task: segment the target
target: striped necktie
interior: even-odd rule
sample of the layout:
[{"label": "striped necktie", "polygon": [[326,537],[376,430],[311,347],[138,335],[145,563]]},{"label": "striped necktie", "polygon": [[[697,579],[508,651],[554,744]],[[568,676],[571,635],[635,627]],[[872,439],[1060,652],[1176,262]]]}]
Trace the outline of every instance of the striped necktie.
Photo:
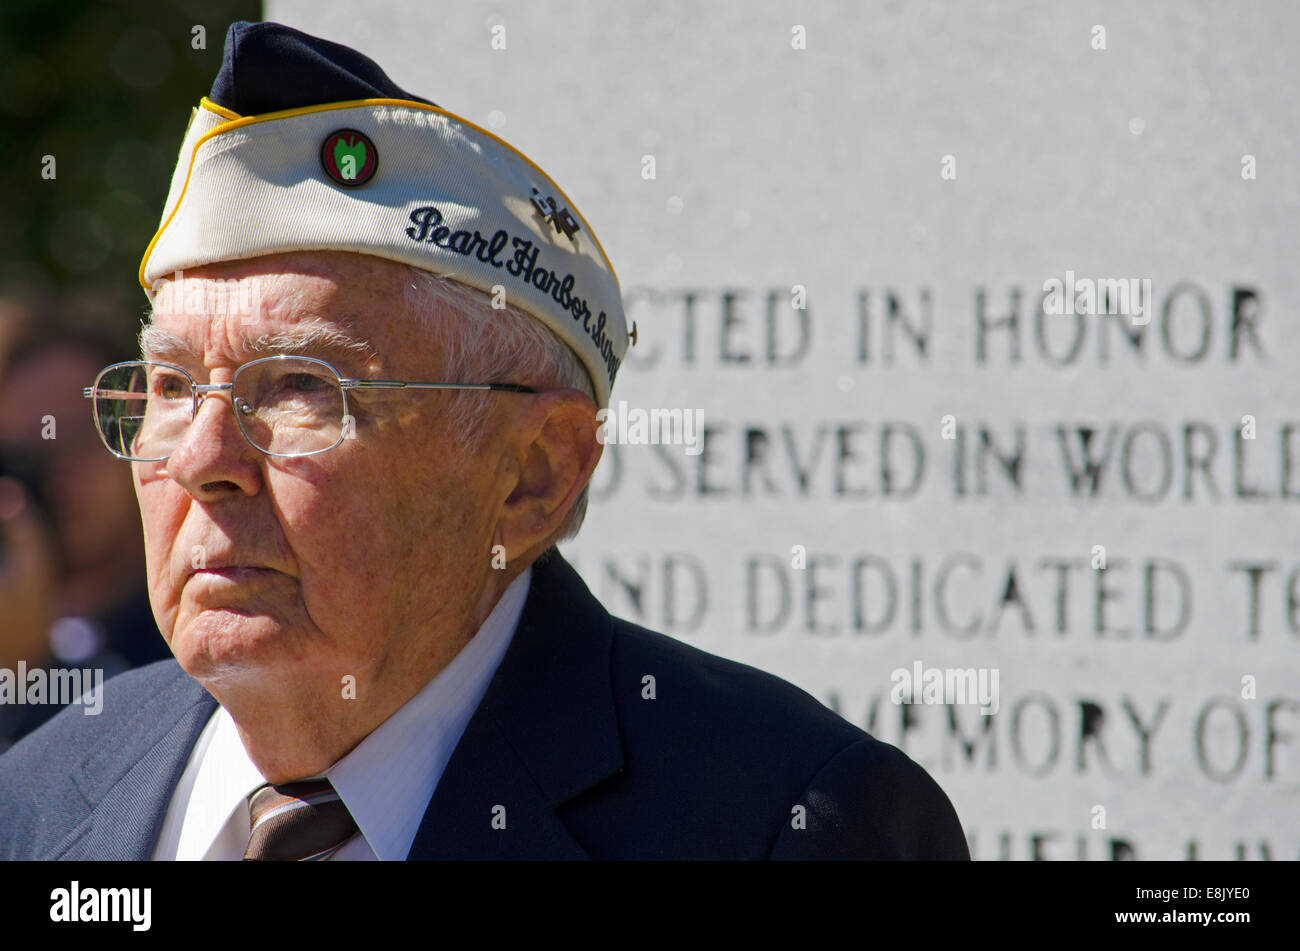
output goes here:
[{"label": "striped necktie", "polygon": [[244,861],[322,861],[329,858],[358,831],[358,826],[328,779],[298,781],[281,785],[263,784],[249,796],[251,834]]}]

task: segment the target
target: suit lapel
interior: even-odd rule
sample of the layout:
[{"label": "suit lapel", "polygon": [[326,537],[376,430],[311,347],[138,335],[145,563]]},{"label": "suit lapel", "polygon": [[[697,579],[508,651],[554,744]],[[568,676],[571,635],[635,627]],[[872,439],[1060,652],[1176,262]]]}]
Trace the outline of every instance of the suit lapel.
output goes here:
[{"label": "suit lapel", "polygon": [[512,642],[446,767],[412,845],[409,859],[548,859],[589,857],[557,815],[556,807],[619,771],[623,762],[610,676],[611,619],[566,561],[555,550],[534,564],[530,592]]},{"label": "suit lapel", "polygon": [[93,809],[90,814],[44,857],[50,859],[89,860],[146,860],[150,857],[176,785],[194,745],[216,707],[216,700],[176,665],[174,678],[165,682],[134,715],[123,719],[112,734],[77,765],[74,775],[79,789]]}]

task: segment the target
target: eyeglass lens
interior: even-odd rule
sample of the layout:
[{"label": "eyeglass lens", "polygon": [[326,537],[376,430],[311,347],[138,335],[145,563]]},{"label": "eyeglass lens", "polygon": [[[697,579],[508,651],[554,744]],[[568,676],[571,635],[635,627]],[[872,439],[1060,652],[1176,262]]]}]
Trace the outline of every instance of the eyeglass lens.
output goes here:
[{"label": "eyeglass lens", "polygon": [[[241,367],[234,377],[231,395],[237,420],[246,438],[258,449],[276,455],[292,456],[319,452],[339,444],[344,434],[346,403],[337,375],[328,365],[311,359],[295,357],[252,362]],[[177,369],[160,364],[130,363],[107,369],[97,381],[94,393],[95,418],[107,448],[122,456],[141,461],[166,459],[179,444],[193,418],[194,400],[191,379]]]}]

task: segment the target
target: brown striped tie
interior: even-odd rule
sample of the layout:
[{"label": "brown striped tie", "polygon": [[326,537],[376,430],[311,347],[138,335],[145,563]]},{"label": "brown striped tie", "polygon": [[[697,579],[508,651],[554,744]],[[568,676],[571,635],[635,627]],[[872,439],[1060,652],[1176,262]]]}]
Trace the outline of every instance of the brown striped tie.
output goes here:
[{"label": "brown striped tie", "polygon": [[298,781],[277,786],[263,784],[249,796],[251,834],[244,861],[321,861],[329,858],[358,831],[355,821],[328,779]]}]

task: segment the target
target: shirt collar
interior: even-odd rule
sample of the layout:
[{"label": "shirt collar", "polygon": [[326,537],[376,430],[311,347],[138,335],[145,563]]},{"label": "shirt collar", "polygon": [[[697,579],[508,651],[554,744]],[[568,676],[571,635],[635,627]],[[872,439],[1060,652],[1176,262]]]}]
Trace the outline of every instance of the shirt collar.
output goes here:
[{"label": "shirt collar", "polygon": [[193,798],[180,834],[177,857],[203,857],[217,842],[234,847],[225,841],[231,834],[228,830],[232,815],[236,816],[235,823],[246,831],[250,820],[246,797],[265,780],[247,755],[234,722],[227,710],[219,705],[211,721],[195,746],[203,751],[192,793]]},{"label": "shirt collar", "polygon": [[435,678],[326,773],[379,860],[405,860],[440,777],[467,724],[483,696],[510,643],[527,597],[533,568],[529,567],[507,588],[475,636]]}]

